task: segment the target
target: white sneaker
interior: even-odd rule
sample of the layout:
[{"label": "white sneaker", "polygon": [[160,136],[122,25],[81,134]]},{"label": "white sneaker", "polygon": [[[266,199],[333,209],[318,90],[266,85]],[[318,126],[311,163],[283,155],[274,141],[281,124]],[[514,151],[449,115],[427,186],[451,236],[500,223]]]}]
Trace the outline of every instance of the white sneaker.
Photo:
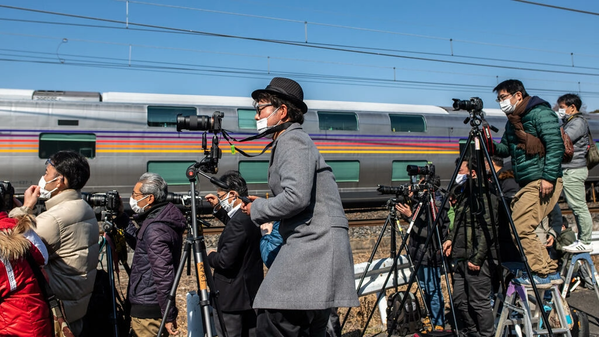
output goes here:
[{"label": "white sneaker", "polygon": [[567,252],[572,253],[577,253],[592,252],[594,248],[590,245],[586,245],[582,243],[583,242],[576,240],[578,241],[576,241],[570,245],[563,247],[562,249]]}]

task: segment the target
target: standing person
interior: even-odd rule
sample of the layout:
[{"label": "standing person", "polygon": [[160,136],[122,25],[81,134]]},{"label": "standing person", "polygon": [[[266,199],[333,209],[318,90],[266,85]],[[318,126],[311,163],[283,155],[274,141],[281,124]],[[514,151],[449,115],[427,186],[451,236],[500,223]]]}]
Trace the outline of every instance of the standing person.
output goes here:
[{"label": "standing person", "polygon": [[529,96],[520,80],[505,80],[492,90],[497,93],[497,99],[503,112],[507,115],[508,120],[500,143],[494,143],[494,153],[503,158],[511,156],[515,179],[521,188],[515,195],[511,204],[512,218],[529,265],[533,275],[524,274],[514,281],[524,285],[531,285],[531,278],[539,286],[546,287],[552,283],[557,284],[564,282],[556,271],[557,263],[549,257],[546,249],[538,239],[535,230],[545,216],[554,208],[562,189],[562,173],[561,166],[564,150],[558,119],[547,102],[535,96]]},{"label": "standing person", "polygon": [[81,191],[90,177],[90,169],[86,158],[74,151],[61,151],[52,155],[46,162],[46,170],[40,181],[38,186],[31,186],[25,191],[23,206],[13,209],[9,216],[14,217],[32,213],[39,197],[46,198],[46,211],[37,216],[35,231],[42,239],[48,250],[49,256],[48,264],[44,268],[48,276],[50,288],[63,305],[67,322],[75,336],[81,336],[85,326],[84,319],[94,286],[99,253],[99,228],[94,211],[81,197]]},{"label": "standing person", "polygon": [[358,306],[359,302],[355,288],[352,252],[349,244],[348,225],[332,170],[325,162],[309,135],[302,129],[303,115],[308,109],[303,100],[303,90],[297,82],[286,78],[274,78],[266,88],[252,92],[259,131],[274,139],[267,183],[275,196],[267,199],[250,196],[251,203],[244,205],[243,209],[256,224],[281,220],[279,228],[284,243],[261,285],[254,303],[254,308],[258,309],[257,336],[324,336],[329,316],[330,308]]},{"label": "standing person", "polygon": [[[134,188],[130,198],[131,209],[137,214],[134,218],[135,222],[130,222],[126,229],[125,238],[134,251],[128,290],[128,294],[131,305],[131,319],[133,336],[144,337],[156,336],[167,305],[169,293],[173,285],[176,272],[180,262],[183,240],[183,233],[186,228],[186,222],[185,217],[177,207],[171,203],[166,201],[168,190],[167,184],[160,175],[153,173],[144,173],[139,179]],[[179,334],[176,321],[178,310],[174,302],[167,314],[163,336]]]},{"label": "standing person", "polygon": [[[441,331],[445,329],[445,306],[441,283],[441,277],[442,263],[441,250],[435,237],[429,242],[428,246],[425,245],[430,230],[434,230],[429,223],[435,224],[434,220],[429,220],[428,212],[424,208],[419,217],[415,220],[414,225],[410,234],[410,240],[408,244],[408,252],[413,263],[421,262],[417,272],[417,276],[420,287],[425,295],[424,299],[430,312],[430,320],[431,326],[427,329]],[[448,203],[446,209],[438,214],[441,218],[439,225],[439,231],[441,243],[445,240],[450,222],[447,212],[450,206]],[[395,207],[398,212],[409,222],[413,215],[413,208],[406,204],[398,203]],[[436,207],[440,207],[440,202],[436,202]],[[409,196],[412,197],[412,191]]]},{"label": "standing person", "polygon": [[489,295],[492,290],[492,281],[495,274],[497,254],[495,247],[495,231],[492,224],[497,220],[491,218],[491,211],[497,209],[497,198],[490,193],[490,203],[486,195],[486,191],[480,188],[476,173],[477,163],[471,159],[470,168],[461,166],[459,173],[467,175],[467,181],[454,189],[456,198],[454,226],[448,235],[448,239],[443,244],[443,251],[446,256],[451,256],[455,262],[453,284],[454,303],[461,322],[460,332],[470,336],[478,333],[482,337],[489,337],[494,335],[494,322],[493,309],[490,304]]},{"label": "standing person", "polygon": [[[248,197],[248,192],[246,182],[237,171],[230,171],[218,178],[227,185],[228,189],[217,188],[217,195],[208,194],[205,199],[217,208],[216,216],[226,225],[218,241],[217,251],[213,251],[208,254],[208,263],[214,270],[214,284],[219,293],[218,299],[222,313],[228,337],[240,337],[255,336],[256,314],[252,307],[254,300],[264,276],[260,247],[261,232],[248,215],[243,213],[240,209],[242,202],[239,197]],[[218,336],[224,336],[219,320],[215,319]]]},{"label": "standing person", "polygon": [[586,195],[585,182],[588,176],[588,171],[586,163],[586,155],[588,151],[589,143],[589,131],[588,124],[580,111],[582,104],[580,97],[575,94],[566,94],[558,98],[557,102],[559,106],[558,114],[561,116],[564,122],[563,128],[565,133],[570,137],[574,146],[574,152],[572,160],[568,163],[562,163],[563,175],[563,191],[567,202],[573,212],[578,230],[578,240],[571,244],[562,249],[572,253],[588,252],[592,252],[591,237],[593,222],[586,201]]},{"label": "standing person", "polygon": [[0,199],[0,336],[28,337],[33,336],[48,337],[52,335],[52,323],[50,313],[47,303],[31,265],[28,260],[41,266],[45,265],[48,259],[48,252],[41,239],[34,231],[35,224],[30,216],[21,216],[17,219],[9,218],[5,206],[3,195]]}]

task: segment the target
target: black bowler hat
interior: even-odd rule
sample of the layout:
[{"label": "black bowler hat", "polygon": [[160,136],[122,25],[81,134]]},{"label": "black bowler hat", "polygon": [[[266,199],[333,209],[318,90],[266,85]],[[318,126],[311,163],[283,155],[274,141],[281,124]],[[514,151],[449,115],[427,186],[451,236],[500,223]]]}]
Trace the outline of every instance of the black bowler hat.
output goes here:
[{"label": "black bowler hat", "polygon": [[288,100],[294,104],[304,113],[306,113],[308,109],[307,105],[303,101],[304,94],[301,86],[296,82],[292,80],[287,78],[276,77],[271,80],[269,85],[264,89],[255,90],[252,94],[252,98],[256,100],[260,93],[267,92],[275,95],[284,99]]}]

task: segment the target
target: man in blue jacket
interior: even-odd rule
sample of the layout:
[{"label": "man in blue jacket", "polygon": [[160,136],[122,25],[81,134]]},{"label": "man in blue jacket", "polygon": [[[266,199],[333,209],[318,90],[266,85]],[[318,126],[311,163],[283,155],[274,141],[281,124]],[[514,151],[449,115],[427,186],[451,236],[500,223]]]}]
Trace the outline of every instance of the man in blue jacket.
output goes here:
[{"label": "man in blue jacket", "polygon": [[[133,211],[138,214],[134,218],[135,222],[130,222],[126,230],[126,241],[135,250],[130,277],[128,294],[131,307],[132,330],[134,336],[156,336],[158,332],[168,299],[168,295],[173,285],[177,268],[180,260],[183,240],[182,236],[186,226],[185,217],[177,207],[170,202],[166,202],[167,190],[167,184],[162,177],[154,173],[144,173],[139,179],[133,190],[130,200],[130,205]],[[178,334],[176,321],[178,310],[174,304],[167,314],[163,336],[174,335]]]},{"label": "man in blue jacket", "polygon": [[545,216],[552,210],[558,199],[562,189],[562,176],[561,163],[563,158],[564,146],[560,131],[558,119],[547,102],[535,96],[529,96],[520,80],[505,80],[492,90],[497,93],[497,101],[508,119],[501,142],[495,145],[495,154],[501,157],[511,157],[515,179],[521,188],[515,195],[511,204],[513,221],[533,276],[525,274],[514,280],[524,285],[530,285],[531,277],[539,288],[549,288],[553,284],[563,283],[556,271],[558,263],[550,258],[545,248],[538,239],[535,230]]}]

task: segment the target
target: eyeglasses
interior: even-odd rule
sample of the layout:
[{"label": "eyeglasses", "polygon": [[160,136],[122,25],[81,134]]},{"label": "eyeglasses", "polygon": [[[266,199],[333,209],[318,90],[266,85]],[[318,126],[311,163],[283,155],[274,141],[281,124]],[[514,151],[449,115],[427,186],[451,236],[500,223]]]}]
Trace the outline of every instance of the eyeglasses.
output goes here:
[{"label": "eyeglasses", "polygon": [[50,165],[53,167],[55,167],[54,163],[49,159],[47,159],[45,163],[45,166]]},{"label": "eyeglasses", "polygon": [[505,100],[506,99],[511,96],[513,96],[513,94],[505,94],[507,95],[502,95],[497,97],[496,102],[500,102]]},{"label": "eyeglasses", "polygon": [[145,195],[144,193],[140,193],[133,191],[131,195],[134,197],[139,196],[137,195],[141,196]]},{"label": "eyeglasses", "polygon": [[217,198],[222,201],[223,200],[224,200],[227,195],[228,194],[224,194],[218,195],[217,193]]},{"label": "eyeglasses", "polygon": [[262,110],[267,107],[273,105],[272,103],[269,103],[265,104],[256,104],[255,107],[256,113],[258,116],[260,115]]}]

